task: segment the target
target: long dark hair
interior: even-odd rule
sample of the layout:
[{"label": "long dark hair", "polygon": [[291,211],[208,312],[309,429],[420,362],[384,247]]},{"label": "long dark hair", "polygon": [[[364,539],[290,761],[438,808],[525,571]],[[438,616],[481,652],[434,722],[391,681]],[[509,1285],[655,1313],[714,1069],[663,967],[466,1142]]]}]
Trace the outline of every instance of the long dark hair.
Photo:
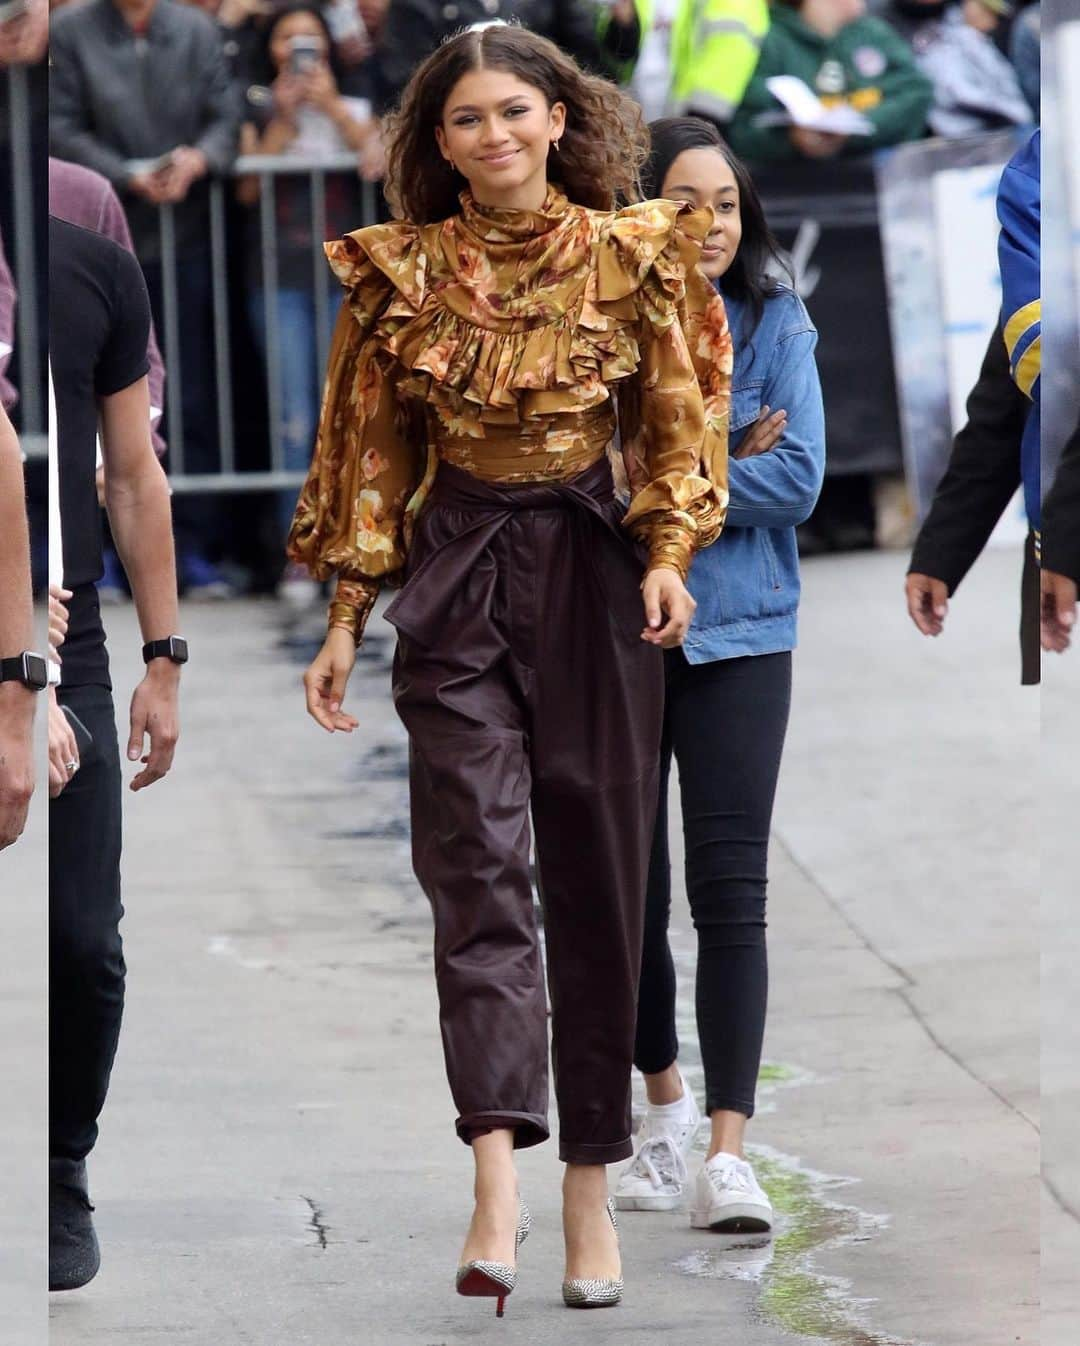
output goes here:
[{"label": "long dark hair", "polygon": [[399,108],[388,120],[386,195],[396,213],[418,225],[442,220],[460,211],[458,196],[467,180],[443,159],[434,136],[450,94],[461,77],[480,68],[511,73],[543,95],[549,107],[561,101],[566,107],[566,121],[559,152],[549,153],[549,178],[557,182],[573,203],[601,210],[613,210],[616,199],[640,200],[639,172],[648,152],[648,139],[638,106],[611,82],[586,73],[552,42],[515,24],[498,24],[478,30],[464,30],[446,41],[417,68],[405,90]]},{"label": "long dark hair", "polygon": [[751,318],[743,339],[748,341],[760,322],[766,299],[778,293],[779,284],[772,272],[781,271],[792,280],[790,268],[769,228],[759,196],[747,167],[725,142],[713,124],[696,117],[673,117],[656,120],[650,124],[651,151],[642,175],[642,186],[647,196],[659,196],[665,179],[675,159],[684,151],[695,148],[713,148],[723,155],[738,184],[742,237],[734,259],[718,283],[721,292],[747,304]]},{"label": "long dark hair", "polygon": [[325,58],[336,83],[340,86],[344,72],[330,28],[317,0],[292,0],[287,4],[276,10],[269,16],[260,34],[260,41],[253,60],[253,84],[269,87],[276,78],[279,72],[274,62],[271,50],[274,31],[282,20],[301,13],[312,16],[321,28],[327,47]]}]

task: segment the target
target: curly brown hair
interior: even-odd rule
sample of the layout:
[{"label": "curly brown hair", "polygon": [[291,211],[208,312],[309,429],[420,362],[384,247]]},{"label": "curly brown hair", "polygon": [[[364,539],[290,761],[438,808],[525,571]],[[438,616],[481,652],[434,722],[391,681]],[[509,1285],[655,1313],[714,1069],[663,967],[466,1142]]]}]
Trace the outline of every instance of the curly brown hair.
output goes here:
[{"label": "curly brown hair", "polygon": [[387,118],[388,163],[386,194],[396,214],[418,225],[440,221],[459,212],[458,194],[467,184],[463,176],[443,159],[434,136],[453,88],[464,75],[481,68],[509,72],[540,92],[550,106],[561,101],[566,107],[566,122],[558,153],[549,155],[549,173],[574,204],[610,211],[617,203],[641,200],[639,175],[650,148],[639,107],[610,81],[585,72],[552,42],[515,24],[498,24],[478,30],[465,30],[448,39],[417,68],[404,92],[398,109]]}]

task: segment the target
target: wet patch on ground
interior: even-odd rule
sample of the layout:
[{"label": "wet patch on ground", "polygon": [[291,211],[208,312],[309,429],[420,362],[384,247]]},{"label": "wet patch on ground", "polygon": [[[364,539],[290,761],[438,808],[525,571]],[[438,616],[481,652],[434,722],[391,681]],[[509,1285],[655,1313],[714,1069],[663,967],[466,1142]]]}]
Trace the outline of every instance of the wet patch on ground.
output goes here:
[{"label": "wet patch on ground", "polygon": [[818,1254],[869,1240],[886,1228],[888,1220],[837,1200],[834,1194],[856,1180],[817,1173],[800,1165],[796,1159],[765,1147],[748,1147],[757,1174],[775,1206],[776,1222],[774,1238],[716,1235],[704,1246],[676,1261],[676,1269],[686,1275],[756,1283],[761,1288],[752,1312],[755,1319],[809,1340],[843,1346],[911,1346],[900,1339],[874,1329],[869,1321],[872,1302],[857,1298],[850,1279],[823,1273],[814,1263]]}]

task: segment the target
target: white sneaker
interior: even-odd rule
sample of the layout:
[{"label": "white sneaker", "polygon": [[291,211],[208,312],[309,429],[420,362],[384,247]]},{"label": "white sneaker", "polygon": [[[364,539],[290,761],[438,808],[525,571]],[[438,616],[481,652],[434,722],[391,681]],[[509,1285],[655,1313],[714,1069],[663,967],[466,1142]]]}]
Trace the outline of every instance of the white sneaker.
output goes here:
[{"label": "white sneaker", "polygon": [[768,1232],[772,1228],[773,1212],[770,1200],[758,1183],[752,1167],[747,1161],[726,1153],[719,1153],[705,1164],[697,1177],[690,1221],[692,1228],[725,1233]]},{"label": "white sneaker", "polygon": [[622,1210],[663,1211],[678,1209],[689,1181],[686,1162],[702,1119],[696,1102],[684,1079],[683,1106],[672,1113],[649,1107],[641,1132],[641,1143],[637,1153],[620,1175],[615,1190],[615,1206]]}]

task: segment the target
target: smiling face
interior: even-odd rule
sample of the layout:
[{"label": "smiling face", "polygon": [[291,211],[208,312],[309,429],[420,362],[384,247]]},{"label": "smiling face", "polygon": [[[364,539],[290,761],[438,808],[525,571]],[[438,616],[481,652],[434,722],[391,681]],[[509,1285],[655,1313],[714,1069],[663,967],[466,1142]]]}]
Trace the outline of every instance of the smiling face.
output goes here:
[{"label": "smiling face", "polygon": [[688,202],[696,208],[709,207],[713,210],[713,224],[702,249],[700,268],[709,279],[715,280],[724,275],[734,260],[742,235],[739,189],[734,173],[721,151],[708,147],[695,147],[681,152],[672,162],[661,185],[662,199]]},{"label": "smiling face", "polygon": [[549,107],[542,92],[510,72],[493,69],[477,69],[463,76],[451,90],[444,107],[442,121],[435,131],[440,151],[467,180],[474,199],[481,204],[535,210],[543,203],[547,188],[547,164],[550,145],[561,136],[565,123],[565,108],[560,102]]}]

